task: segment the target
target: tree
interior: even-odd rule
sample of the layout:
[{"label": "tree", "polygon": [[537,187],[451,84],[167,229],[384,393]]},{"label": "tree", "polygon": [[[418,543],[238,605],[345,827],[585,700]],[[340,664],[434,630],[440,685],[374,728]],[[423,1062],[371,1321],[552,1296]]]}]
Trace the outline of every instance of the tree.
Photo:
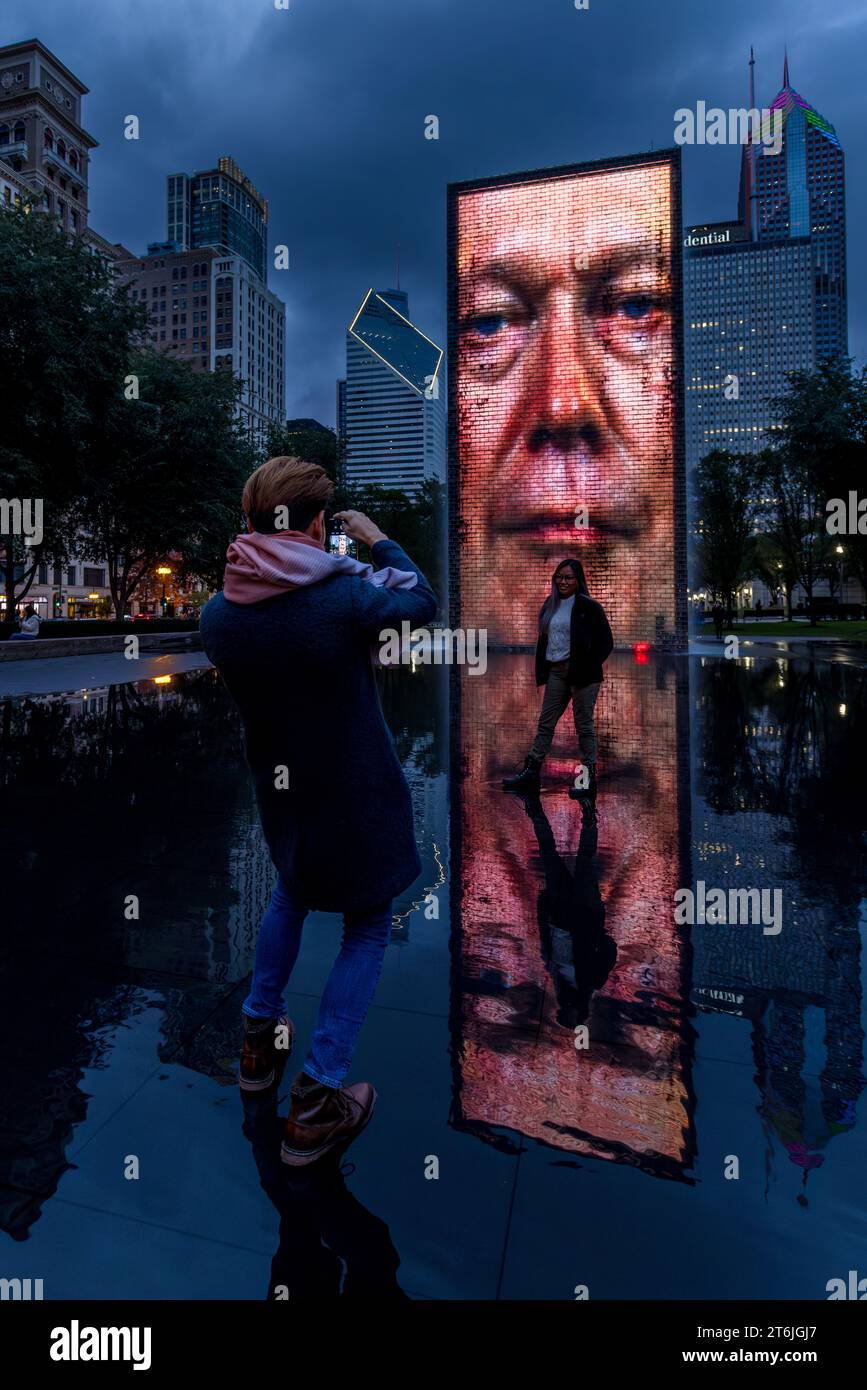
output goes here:
[{"label": "tree", "polygon": [[438,597],[441,611],[445,609],[445,488],[438,480],[430,479],[422,482],[415,499],[400,490],[371,485],[355,493],[347,491],[348,500],[345,505],[368,514],[390,539],[397,541],[428,578]]},{"label": "tree", "polygon": [[791,619],[792,613],[791,609],[792,591],[798,577],[797,572],[792,569],[773,537],[763,530],[752,538],[749,561],[749,575],[759,579],[766,584],[775,603],[780,593],[784,594],[787,618]]},{"label": "tree", "polygon": [[[845,498],[862,483],[867,462],[867,373],[855,372],[849,359],[827,359],[813,372],[801,370],[789,374],[787,392],[771,402],[780,423],[772,433],[772,447],[764,452],[769,486],[774,498],[768,529],[783,554],[787,567],[795,572],[810,601],[816,581],[827,577],[837,562],[835,547],[839,539],[829,533],[827,502],[834,497]],[[847,540],[847,561],[867,581],[867,536],[855,535]]]},{"label": "tree", "polygon": [[725,601],[730,622],[734,592],[749,575],[752,556],[752,540],[755,530],[756,457],[751,454],[735,454],[725,451],[712,451],[701,460],[695,470],[694,483],[699,519],[699,534],[696,547],[699,582]]},{"label": "tree", "polygon": [[437,479],[424,480],[414,498],[402,491],[371,484],[358,488],[351,486],[346,479],[342,462],[342,452],[335,432],[311,420],[288,420],[285,427],[272,427],[267,436],[268,456],[293,455],[321,464],[335,481],[335,490],[329,510],[330,514],[351,508],[369,514],[386,534],[401,545],[427,576],[444,606],[446,569],[445,552],[446,525],[445,487]]},{"label": "tree", "polygon": [[334,431],[311,419],[288,420],[284,426],[271,425],[266,436],[267,458],[285,455],[300,457],[307,461],[320,464],[335,481],[338,475],[338,457],[337,438]]},{"label": "tree", "polygon": [[220,585],[227,546],[241,525],[240,501],[243,485],[256,460],[252,448],[234,414],[239,385],[228,373],[194,373],[191,366],[147,349],[132,360],[138,395],[128,399],[117,391],[91,435],[74,512],[79,550],[87,558],[101,558],[107,561],[109,584],[118,619],[122,617],[140,581],[171,553],[184,572],[198,575]]},{"label": "tree", "polygon": [[42,502],[43,534],[39,544],[25,547],[20,536],[0,537],[8,618],[31,588],[40,563],[62,563],[68,558],[71,538],[69,519],[88,442],[110,402],[122,391],[130,335],[143,325],[146,315],[115,282],[111,269],[79,240],[68,238],[51,218],[25,207],[0,212],[0,262],[4,269],[0,285],[0,495],[7,499],[38,499]]}]

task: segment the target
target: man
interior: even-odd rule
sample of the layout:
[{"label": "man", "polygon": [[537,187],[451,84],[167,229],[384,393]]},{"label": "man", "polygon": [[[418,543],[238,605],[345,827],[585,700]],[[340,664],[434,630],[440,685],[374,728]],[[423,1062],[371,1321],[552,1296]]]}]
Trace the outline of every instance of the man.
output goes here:
[{"label": "man", "polygon": [[667,156],[650,162],[457,190],[457,403],[464,546],[461,567],[461,621],[487,627],[492,645],[534,643],[536,597],[560,557],[579,548],[591,591],[603,605],[621,643],[655,639],[660,631],[673,631],[677,621],[674,506],[672,239],[675,173]]},{"label": "man", "polygon": [[324,513],[335,486],[319,465],[279,456],[260,466],[247,482],[242,499],[249,530],[229,547],[223,590],[206,605],[200,621],[204,648],[239,706],[265,836],[280,877],[260,928],[251,990],[243,1006],[246,1027],[238,1079],[246,1091],[266,1090],[280,1079],[295,1033],[284,1011],[283,994],[300,947],[302,925],[309,909],[343,913],[344,941],[322,996],[317,1024],[302,1070],[295,1079],[281,1154],[286,1163],[300,1167],[351,1141],[369,1121],[377,1094],[367,1081],[344,1086],[357,1037],[375,991],[392,925],[391,900],[420,873],[409,792],[380,705],[371,658],[382,630],[425,623],[435,615],[437,600],[425,578],[400,547],[359,511],[338,513],[348,536],[368,546],[379,569],[326,551]]}]

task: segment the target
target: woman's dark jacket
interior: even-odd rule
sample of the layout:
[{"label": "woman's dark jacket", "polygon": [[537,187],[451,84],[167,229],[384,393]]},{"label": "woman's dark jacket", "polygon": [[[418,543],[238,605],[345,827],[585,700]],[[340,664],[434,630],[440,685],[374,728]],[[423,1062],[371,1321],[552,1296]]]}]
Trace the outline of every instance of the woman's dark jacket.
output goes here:
[{"label": "woman's dark jacket", "polygon": [[[309,907],[329,911],[363,911],[384,903],[410,885],[420,872],[410,795],[380,704],[370,653],[382,630],[427,623],[436,613],[437,600],[426,579],[396,542],[382,539],[371,548],[375,563],[417,573],[418,581],[413,589],[387,589],[350,575],[339,575],[248,605],[234,603],[218,592],[201,611],[201,632],[204,649],[239,706],[264,834],[274,863],[286,884]],[[274,786],[282,766],[289,770],[286,790]]]},{"label": "woman's dark jacket", "polygon": [[[576,591],[571,615],[570,634],[570,650],[568,674],[570,685],[579,688],[603,681],[602,664],[613,650],[613,638],[603,607],[587,595]],[[541,631],[538,641],[535,662],[537,687],[547,682],[551,666],[545,656],[548,638],[547,632]]]}]

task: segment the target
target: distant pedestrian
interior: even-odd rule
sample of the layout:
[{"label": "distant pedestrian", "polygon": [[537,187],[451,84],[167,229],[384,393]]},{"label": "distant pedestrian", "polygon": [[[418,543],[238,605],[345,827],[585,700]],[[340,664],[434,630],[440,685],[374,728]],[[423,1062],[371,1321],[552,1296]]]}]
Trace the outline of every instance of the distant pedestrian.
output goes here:
[{"label": "distant pedestrian", "polygon": [[32,640],[37,638],[39,634],[40,620],[33,605],[28,605],[25,609],[24,618],[19,620],[19,631],[11,634],[9,641],[22,640]]},{"label": "distant pedestrian", "polygon": [[715,634],[718,639],[722,639],[725,613],[725,611],[719,600],[716,600],[711,609],[711,614],[713,621],[715,630]]}]

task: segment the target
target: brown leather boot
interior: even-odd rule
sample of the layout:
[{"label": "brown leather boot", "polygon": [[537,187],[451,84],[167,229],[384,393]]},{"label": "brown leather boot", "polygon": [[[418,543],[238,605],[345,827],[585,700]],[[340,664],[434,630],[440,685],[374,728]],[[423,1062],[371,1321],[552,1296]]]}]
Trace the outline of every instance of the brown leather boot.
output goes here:
[{"label": "brown leather boot", "polygon": [[347,1145],[358,1136],[370,1120],[377,1097],[375,1089],[368,1082],[361,1082],[339,1089],[324,1086],[301,1072],[293,1081],[291,1109],[285,1123],[281,1154],[283,1162],[295,1166],[308,1165],[336,1147]]}]

